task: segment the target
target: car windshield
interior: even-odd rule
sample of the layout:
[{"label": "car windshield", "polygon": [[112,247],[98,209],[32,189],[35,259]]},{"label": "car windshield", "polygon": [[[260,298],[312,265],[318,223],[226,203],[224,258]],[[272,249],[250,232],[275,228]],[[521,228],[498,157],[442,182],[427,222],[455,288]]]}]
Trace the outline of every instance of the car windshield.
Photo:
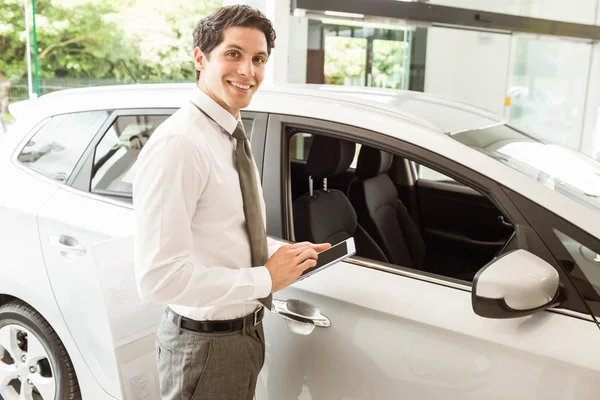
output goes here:
[{"label": "car windshield", "polygon": [[451,135],[452,138],[493,158],[519,171],[546,186],[600,212],[600,163],[573,149],[555,144],[544,142],[513,127],[502,123],[480,129],[465,131]]}]

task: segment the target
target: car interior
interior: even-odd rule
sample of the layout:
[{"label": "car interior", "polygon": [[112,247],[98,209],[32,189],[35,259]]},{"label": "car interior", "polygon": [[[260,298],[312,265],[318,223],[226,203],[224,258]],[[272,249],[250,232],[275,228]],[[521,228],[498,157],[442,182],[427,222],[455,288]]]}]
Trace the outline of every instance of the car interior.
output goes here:
[{"label": "car interior", "polygon": [[477,271],[510,246],[509,239],[513,238],[514,228],[487,196],[440,173],[436,179],[419,179],[418,170],[425,167],[399,156],[371,147],[327,136],[289,131],[291,191],[294,229],[294,240],[337,243],[351,236],[355,238],[358,256],[398,266],[411,268],[466,281],[472,281]]}]

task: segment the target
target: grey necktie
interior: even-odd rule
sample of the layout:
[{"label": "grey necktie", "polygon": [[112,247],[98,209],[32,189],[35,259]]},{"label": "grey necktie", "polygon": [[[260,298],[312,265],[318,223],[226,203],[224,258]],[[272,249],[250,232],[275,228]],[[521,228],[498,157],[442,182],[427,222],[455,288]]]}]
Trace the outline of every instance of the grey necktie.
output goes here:
[{"label": "grey necktie", "polygon": [[[252,266],[264,266],[268,259],[268,252],[267,237],[262,215],[261,205],[257,185],[257,178],[255,172],[255,163],[253,159],[248,141],[242,123],[238,121],[238,125],[233,133],[233,137],[237,140],[235,155],[236,165],[238,172],[243,201],[243,206],[250,243],[251,251]],[[269,311],[271,308],[272,296],[270,293],[269,296],[259,300]]]}]

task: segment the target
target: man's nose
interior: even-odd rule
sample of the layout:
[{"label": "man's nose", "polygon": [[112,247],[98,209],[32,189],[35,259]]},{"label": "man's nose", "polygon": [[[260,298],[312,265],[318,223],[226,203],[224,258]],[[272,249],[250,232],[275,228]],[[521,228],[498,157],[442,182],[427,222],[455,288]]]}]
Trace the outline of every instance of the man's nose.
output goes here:
[{"label": "man's nose", "polygon": [[254,68],[251,59],[244,59],[240,64],[238,69],[238,73],[243,76],[248,76],[253,77],[254,75]]}]

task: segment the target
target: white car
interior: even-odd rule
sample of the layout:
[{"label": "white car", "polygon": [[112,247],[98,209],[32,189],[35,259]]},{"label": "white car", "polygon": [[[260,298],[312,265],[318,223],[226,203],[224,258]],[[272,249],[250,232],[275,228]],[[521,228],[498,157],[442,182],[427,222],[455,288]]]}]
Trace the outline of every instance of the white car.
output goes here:
[{"label": "white car", "polygon": [[[257,400],[307,399],[597,399],[600,387],[600,165],[573,150],[540,141],[475,107],[417,92],[318,86],[262,88],[242,115],[261,174],[268,214],[268,234],[282,239],[338,242],[353,236],[358,254],[276,293],[273,311],[264,319],[268,351],[257,389]],[[137,155],[156,127],[189,99],[191,85],[138,85],[61,91],[37,99],[0,140],[0,356],[0,395],[5,399],[158,399],[154,366],[154,334],[162,308],[146,304],[128,308],[140,299],[131,287],[131,270],[119,251],[99,250],[98,244],[132,235],[131,185]],[[115,331],[138,332],[115,340]],[[114,260],[115,269],[98,260]]]}]

